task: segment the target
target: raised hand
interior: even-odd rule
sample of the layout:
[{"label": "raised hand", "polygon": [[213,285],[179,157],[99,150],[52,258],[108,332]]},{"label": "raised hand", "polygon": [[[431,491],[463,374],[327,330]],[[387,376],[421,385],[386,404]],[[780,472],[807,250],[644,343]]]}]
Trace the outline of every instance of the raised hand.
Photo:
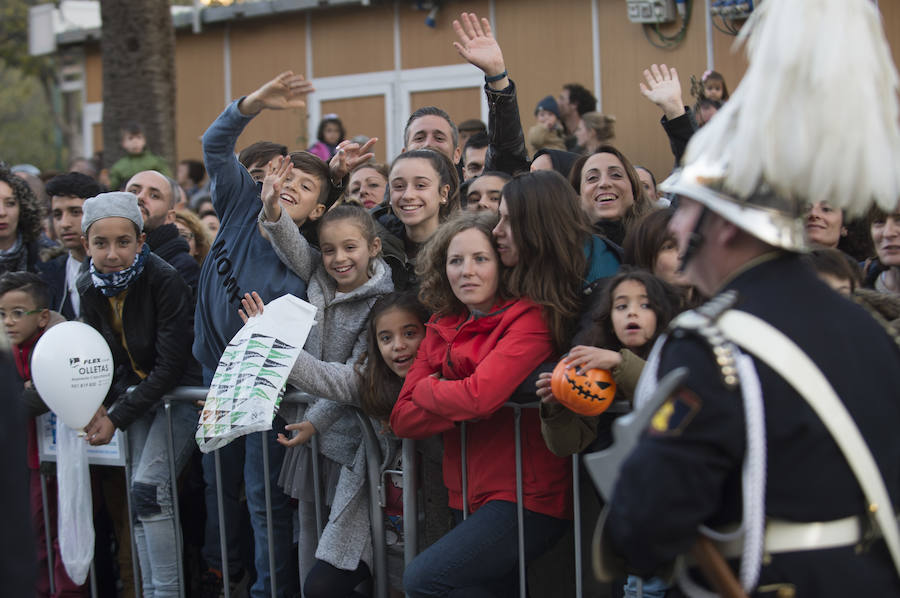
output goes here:
[{"label": "raised hand", "polygon": [[270,168],[263,180],[263,185],[261,193],[261,198],[266,219],[271,222],[276,222],[280,219],[281,211],[280,192],[287,178],[291,171],[293,164],[289,156],[282,156],[274,161],[273,168]]},{"label": "raised hand", "polygon": [[339,181],[356,167],[366,162],[374,157],[374,153],[368,151],[378,140],[378,138],[371,138],[361,146],[357,143],[347,140],[341,142],[337,147],[337,151],[329,163],[329,168],[332,181]]},{"label": "raised hand", "polygon": [[682,95],[682,89],[675,67],[669,68],[664,64],[660,65],[653,64],[643,72],[646,83],[640,83],[640,90],[645,97],[662,109],[667,118],[671,120],[685,113]]},{"label": "raised hand", "polygon": [[311,82],[307,81],[302,74],[295,74],[291,71],[285,71],[250,94],[242,100],[238,107],[241,112],[246,115],[254,115],[265,109],[272,109],[279,110],[283,109],[302,108],[306,106],[306,96],[314,90]]},{"label": "raised hand", "polygon": [[288,447],[296,446],[307,443],[316,432],[315,427],[308,421],[304,421],[294,424],[289,424],[285,426],[285,430],[296,430],[298,433],[289,439],[283,434],[279,433],[276,439],[279,444]]},{"label": "raised hand", "polygon": [[[462,12],[459,20],[453,20],[453,27],[459,41],[452,44],[461,56],[470,63],[482,70],[486,76],[494,76],[503,73],[506,69],[501,49],[493,35],[489,21],[484,18],[479,19],[475,13],[468,13]],[[509,85],[505,77],[504,79],[492,83],[493,88],[502,89]]]},{"label": "raised hand", "polygon": [[241,301],[243,308],[238,310],[243,323],[246,324],[250,317],[262,314],[264,310],[264,304],[261,298],[255,290],[251,294],[246,292],[244,297]]}]

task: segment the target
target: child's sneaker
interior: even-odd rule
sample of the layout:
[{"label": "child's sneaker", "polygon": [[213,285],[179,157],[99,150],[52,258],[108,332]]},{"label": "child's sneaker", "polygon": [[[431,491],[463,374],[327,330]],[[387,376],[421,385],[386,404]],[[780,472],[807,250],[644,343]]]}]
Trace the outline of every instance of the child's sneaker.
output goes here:
[{"label": "child's sneaker", "polygon": [[[210,568],[202,574],[200,582],[199,594],[200,598],[225,598],[224,586],[221,571]],[[245,598],[246,596],[249,577],[245,569],[235,574],[230,575],[229,590],[230,598]]]}]

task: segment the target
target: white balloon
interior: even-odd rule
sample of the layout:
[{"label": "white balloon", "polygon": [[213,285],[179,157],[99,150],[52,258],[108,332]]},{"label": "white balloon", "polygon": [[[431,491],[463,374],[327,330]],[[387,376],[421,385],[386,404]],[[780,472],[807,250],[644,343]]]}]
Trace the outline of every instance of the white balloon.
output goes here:
[{"label": "white balloon", "polygon": [[70,321],[52,326],[41,336],[34,349],[31,360],[32,379],[39,394],[50,409],[70,428],[80,430],[88,424],[105,397],[111,384],[114,371],[113,358],[109,347],[102,335],[89,325],[80,322]]}]

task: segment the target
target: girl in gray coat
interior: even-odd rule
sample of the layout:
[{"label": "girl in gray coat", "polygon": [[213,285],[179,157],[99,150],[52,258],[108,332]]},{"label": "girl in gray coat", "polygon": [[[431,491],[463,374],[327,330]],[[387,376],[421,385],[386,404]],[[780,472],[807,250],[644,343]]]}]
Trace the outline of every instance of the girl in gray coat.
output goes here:
[{"label": "girl in gray coat", "polygon": [[[320,219],[318,233],[321,251],[311,247],[281,204],[301,203],[308,200],[304,194],[284,194],[281,189],[291,173],[288,162],[265,178],[261,196],[263,203],[260,222],[280,259],[308,284],[308,301],[317,308],[315,323],[306,341],[304,357],[327,362],[352,364],[328,379],[307,368],[296,366],[288,382],[300,390],[319,397],[330,397],[334,390],[354,381],[352,365],[366,349],[365,326],[368,314],[377,297],[394,290],[390,270],[379,256],[380,242],[375,233],[374,221],[364,209],[353,205],[336,206]],[[345,469],[353,467],[360,449],[361,433],[354,415],[347,407],[333,401],[319,400],[307,407],[284,405],[281,414],[290,423],[286,428],[296,432],[292,438],[280,437],[278,441],[288,447],[278,481],[290,496],[299,500],[300,535],[299,554],[301,580],[305,578],[315,562],[316,533],[311,451],[306,444],[313,434],[319,434],[322,470],[325,477],[326,502],[331,505]],[[335,568],[354,570],[360,565],[361,550],[327,559]]]},{"label": "girl in gray coat", "polygon": [[[429,313],[411,292],[393,292],[379,298],[372,307],[366,330],[367,348],[355,364],[322,362],[305,352],[301,353],[290,377],[291,381],[307,381],[320,394],[335,402],[356,405],[370,418],[378,438],[382,459],[382,468],[398,468],[399,442],[390,430],[387,422],[404,380],[424,336]],[[366,483],[366,447],[360,443],[352,465],[342,468],[328,521],[316,551],[317,561],[304,583],[304,594],[307,598],[355,596],[353,589],[370,576],[372,557],[371,521]],[[388,551],[389,580],[395,588],[402,589],[403,558],[398,544]],[[262,301],[255,295],[244,299],[244,308],[250,315],[263,311]],[[402,514],[402,503],[388,492],[385,515]],[[402,534],[402,523],[390,516],[388,524]]]},{"label": "girl in gray coat", "polygon": [[[424,335],[429,313],[413,294],[396,292],[381,296],[373,305],[366,328],[367,349],[355,364],[318,361],[306,352],[301,353],[290,376],[291,382],[297,381],[315,388],[315,392],[335,402],[357,405],[370,417],[380,445],[383,468],[398,468],[399,442],[388,426],[388,418]],[[317,562],[303,584],[306,598],[355,596],[353,589],[370,576],[372,557],[372,523],[369,517],[369,497],[366,488],[366,446],[360,443],[352,465],[342,468],[329,519],[316,550]],[[392,551],[389,545],[388,557],[389,579],[396,589],[402,589],[403,560],[401,551]],[[243,300],[244,308],[250,315],[263,312],[262,300],[256,294]],[[388,492],[385,514],[402,514],[402,504]],[[392,516],[389,525],[402,534],[402,523]]]}]

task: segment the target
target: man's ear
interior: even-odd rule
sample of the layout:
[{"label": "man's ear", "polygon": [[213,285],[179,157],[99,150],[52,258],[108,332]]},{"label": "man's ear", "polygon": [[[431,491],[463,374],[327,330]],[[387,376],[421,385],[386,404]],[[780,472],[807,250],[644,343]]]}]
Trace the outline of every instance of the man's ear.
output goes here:
[{"label": "man's ear", "polygon": [[322,217],[327,210],[326,206],[322,203],[318,203],[309,215],[307,219],[313,221],[317,220]]},{"label": "man's ear", "polygon": [[82,246],[87,256],[90,257],[90,253],[89,244],[87,237],[85,235],[81,235],[81,240]]},{"label": "man's ear", "polygon": [[462,152],[462,148],[458,146],[454,149],[453,159],[452,161],[454,166],[459,163],[461,156]]},{"label": "man's ear", "polygon": [[166,216],[166,220],[165,218],[164,224],[170,224],[175,223],[176,219],[176,212],[174,209],[171,209],[167,212]]}]

